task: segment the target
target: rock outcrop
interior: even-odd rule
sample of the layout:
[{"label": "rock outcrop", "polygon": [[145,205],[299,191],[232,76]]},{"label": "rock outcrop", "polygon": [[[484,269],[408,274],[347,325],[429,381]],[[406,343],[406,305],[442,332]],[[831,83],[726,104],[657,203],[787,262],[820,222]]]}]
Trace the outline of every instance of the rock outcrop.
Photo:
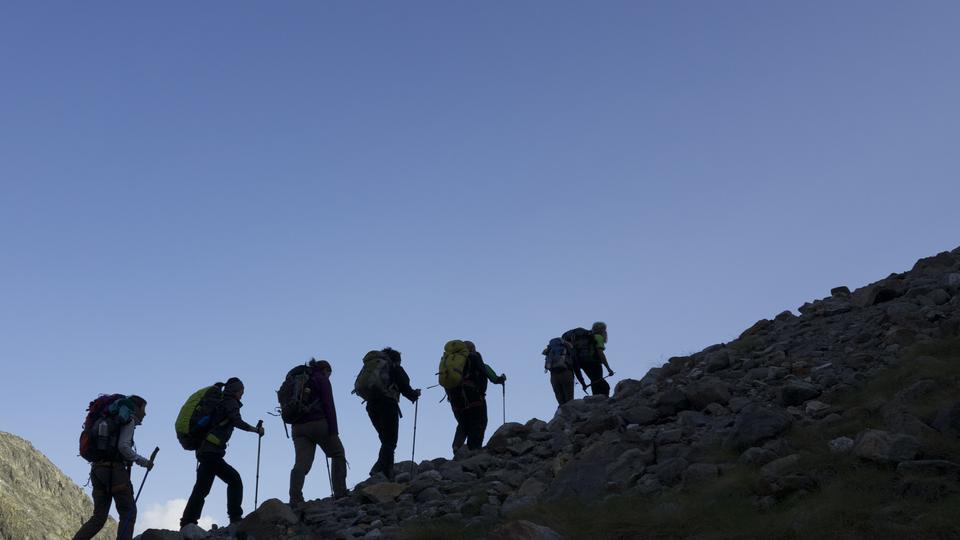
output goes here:
[{"label": "rock outcrop", "polygon": [[[86,493],[27,441],[10,433],[0,432],[0,540],[45,540],[71,538],[84,521],[92,515],[93,503]],[[116,524],[111,518],[96,538],[105,540],[116,538]]]},{"label": "rock outcrop", "polygon": [[[483,451],[461,453],[454,458],[400,463],[395,483],[376,478],[360,483],[348,498],[311,501],[288,514],[279,501],[268,501],[248,519],[257,540],[289,538],[395,538],[407,524],[440,519],[453,520],[470,530],[489,530],[497,538],[554,538],[556,533],[536,523],[507,521],[514,512],[540,504],[578,498],[582,504],[595,504],[621,497],[655,497],[710,485],[735,470],[750,472],[752,505],[762,513],[790,497],[803,497],[828,485],[849,462],[873,468],[886,485],[896,485],[900,496],[933,499],[960,491],[957,457],[935,443],[960,432],[960,397],[927,415],[933,396],[950,392],[955,381],[932,376],[900,388],[889,398],[850,404],[848,397],[867,388],[872,381],[908,362],[922,362],[916,356],[924,344],[954,346],[960,329],[960,253],[959,249],[918,261],[911,271],[894,275],[851,292],[846,286],[832,288],[830,296],[800,306],[798,315],[788,311],[755,323],[733,342],[714,345],[690,356],[674,357],[639,380],[620,380],[612,398],[592,397],[571,401],[558,409],[552,419],[505,424],[493,433]],[[677,514],[676,503],[650,504],[664,515]],[[908,524],[895,523],[904,536],[917,536]],[[808,457],[835,461],[820,470]],[[209,538],[229,538],[232,530],[211,532]],[[805,525],[797,521],[793,535]]]}]

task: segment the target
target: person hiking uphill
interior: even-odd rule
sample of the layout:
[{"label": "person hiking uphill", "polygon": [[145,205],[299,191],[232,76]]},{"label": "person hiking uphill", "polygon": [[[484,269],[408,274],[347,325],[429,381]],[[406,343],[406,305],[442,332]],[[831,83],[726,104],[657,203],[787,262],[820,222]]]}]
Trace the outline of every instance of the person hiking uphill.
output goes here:
[{"label": "person hiking uphill", "polygon": [[307,366],[309,374],[308,387],[316,402],[316,406],[310,407],[308,411],[292,423],[292,435],[295,453],[295,463],[290,473],[289,499],[291,505],[302,504],[304,500],[302,491],[306,475],[310,472],[314,461],[317,445],[332,462],[333,498],[340,498],[347,495],[346,480],[346,464],[344,448],[338,434],[338,425],[330,378],[332,368],[328,361],[311,359]]},{"label": "person hiking uphill", "polygon": [[[103,420],[113,425],[103,427],[101,435],[106,436],[108,441],[91,466],[90,479],[93,487],[92,496],[94,503],[94,513],[73,536],[73,540],[88,540],[93,538],[103,527],[108,517],[111,503],[115,501],[119,517],[117,540],[128,540],[132,538],[137,515],[133,486],[130,479],[130,470],[133,463],[150,470],[153,466],[153,462],[137,453],[135,449],[134,434],[136,427],[141,424],[146,415],[146,400],[136,394],[126,398],[122,397],[110,404],[110,413],[105,412]],[[85,453],[81,442],[81,454]]]},{"label": "person hiking uphill", "polygon": [[419,398],[422,390],[411,388],[409,376],[401,366],[401,353],[388,347],[380,351],[371,351],[363,358],[364,366],[356,379],[354,392],[366,401],[366,410],[381,443],[378,459],[369,472],[371,476],[381,473],[391,481],[394,477],[394,455],[398,439],[399,419],[402,415],[399,405],[399,396],[404,396],[414,404]]},{"label": "person hiking uphill", "polygon": [[459,387],[447,390],[447,398],[451,405],[457,424],[452,447],[455,454],[466,443],[468,449],[476,450],[482,447],[488,420],[486,397],[488,382],[503,385],[507,378],[504,374],[497,375],[493,369],[484,363],[482,356],[477,350],[473,342],[465,340],[463,342],[468,351],[466,365],[463,375],[463,382]]},{"label": "person hiking uphill", "polygon": [[[595,322],[590,331],[579,327],[563,334],[562,339],[570,343],[573,347],[575,359],[578,365],[578,376],[585,392],[588,387],[592,388],[592,395],[604,395],[609,396],[610,387],[603,375],[603,368],[607,368],[607,378],[614,374],[609,365],[604,352],[607,341],[607,328],[604,322]],[[583,378],[579,373],[582,369],[590,380],[590,385],[583,384]]]},{"label": "person hiking uphill", "polygon": [[545,373],[549,372],[551,385],[559,405],[569,402],[574,398],[574,377],[576,377],[583,388],[587,387],[583,377],[579,363],[576,358],[572,344],[560,338],[552,338],[542,353],[545,357],[544,368]]},{"label": "person hiking uphill", "polygon": [[242,508],[243,486],[242,479],[239,473],[225,461],[226,448],[235,428],[263,436],[265,432],[261,425],[258,429],[243,420],[240,413],[241,401],[244,391],[244,385],[240,379],[234,377],[227,380],[223,387],[223,397],[214,410],[214,424],[195,453],[198,463],[196,474],[196,481],[180,521],[181,528],[197,524],[202,512],[206,497],[209,493],[215,478],[219,478],[227,484],[227,511],[230,523],[239,522],[243,516]]}]

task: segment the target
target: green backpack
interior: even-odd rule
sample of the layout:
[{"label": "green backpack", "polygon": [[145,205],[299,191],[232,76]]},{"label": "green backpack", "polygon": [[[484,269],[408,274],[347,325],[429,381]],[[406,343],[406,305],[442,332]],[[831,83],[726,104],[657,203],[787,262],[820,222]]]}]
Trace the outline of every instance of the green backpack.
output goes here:
[{"label": "green backpack", "polygon": [[390,374],[392,364],[389,356],[382,351],[375,350],[367,353],[363,359],[363,366],[356,379],[353,392],[367,402],[373,399],[385,397],[399,401],[399,391],[392,381]]},{"label": "green backpack", "polygon": [[175,428],[178,441],[185,450],[196,450],[213,427],[216,421],[215,416],[216,407],[223,400],[223,383],[219,383],[199,389],[190,396],[181,408],[175,422]]},{"label": "green backpack", "polygon": [[458,387],[462,384],[467,365],[467,362],[470,352],[466,344],[460,340],[451,340],[446,343],[444,347],[444,352],[440,360],[438,376],[440,385],[447,389],[453,389]]}]

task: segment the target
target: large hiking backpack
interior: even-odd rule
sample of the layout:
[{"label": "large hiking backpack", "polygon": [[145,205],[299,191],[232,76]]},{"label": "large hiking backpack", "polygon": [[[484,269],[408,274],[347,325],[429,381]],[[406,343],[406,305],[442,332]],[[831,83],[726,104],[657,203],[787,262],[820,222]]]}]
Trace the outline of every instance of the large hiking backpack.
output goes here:
[{"label": "large hiking backpack", "polygon": [[176,419],[175,424],[177,438],[184,450],[196,450],[204,440],[211,429],[215,426],[217,421],[216,416],[217,407],[223,399],[223,383],[218,382],[213,385],[199,389],[188,398],[182,407]]},{"label": "large hiking backpack", "polygon": [[367,353],[363,359],[363,366],[356,379],[353,392],[366,401],[384,397],[399,400],[399,391],[393,382],[390,373],[392,365],[391,359],[385,352],[375,350]]},{"label": "large hiking backpack", "polygon": [[117,447],[119,433],[121,426],[129,421],[133,406],[123,394],[102,394],[88,404],[87,413],[79,439],[79,455],[89,462],[93,462],[119,459],[119,452]]},{"label": "large hiking backpack", "polygon": [[577,361],[581,364],[586,364],[595,363],[599,361],[598,355],[596,353],[596,342],[593,332],[582,327],[570,330],[562,335],[562,339],[572,345],[573,351]]},{"label": "large hiking backpack", "polygon": [[312,371],[310,366],[302,365],[295,367],[288,372],[284,381],[277,392],[278,399],[280,406],[281,417],[284,422],[290,424],[294,423],[307,414],[320,409],[320,397],[311,383]]},{"label": "large hiking backpack", "polygon": [[556,371],[573,368],[573,352],[570,345],[560,338],[552,338],[546,348],[545,357],[545,368],[551,371]]},{"label": "large hiking backpack", "polygon": [[441,358],[439,366],[438,379],[439,384],[446,389],[451,389],[459,387],[463,382],[467,367],[470,351],[466,344],[460,340],[451,340],[446,343],[444,347],[444,352]]}]

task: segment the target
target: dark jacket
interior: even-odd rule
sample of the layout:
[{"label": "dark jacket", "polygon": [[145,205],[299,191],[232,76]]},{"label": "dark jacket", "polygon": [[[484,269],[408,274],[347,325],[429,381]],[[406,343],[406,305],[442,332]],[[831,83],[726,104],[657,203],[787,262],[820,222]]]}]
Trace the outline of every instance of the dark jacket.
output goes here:
[{"label": "dark jacket", "polygon": [[215,424],[197,451],[197,454],[212,454],[225,455],[227,444],[232,435],[234,428],[252,432],[257,429],[243,420],[240,413],[242,403],[233,396],[226,396],[217,406],[214,413]]},{"label": "dark jacket", "polygon": [[333,397],[331,384],[325,373],[320,369],[315,368],[311,370],[310,387],[311,391],[315,393],[319,402],[319,406],[301,418],[296,423],[305,423],[320,420],[326,420],[328,427],[328,434],[333,435],[338,434],[338,429],[337,416]]}]

